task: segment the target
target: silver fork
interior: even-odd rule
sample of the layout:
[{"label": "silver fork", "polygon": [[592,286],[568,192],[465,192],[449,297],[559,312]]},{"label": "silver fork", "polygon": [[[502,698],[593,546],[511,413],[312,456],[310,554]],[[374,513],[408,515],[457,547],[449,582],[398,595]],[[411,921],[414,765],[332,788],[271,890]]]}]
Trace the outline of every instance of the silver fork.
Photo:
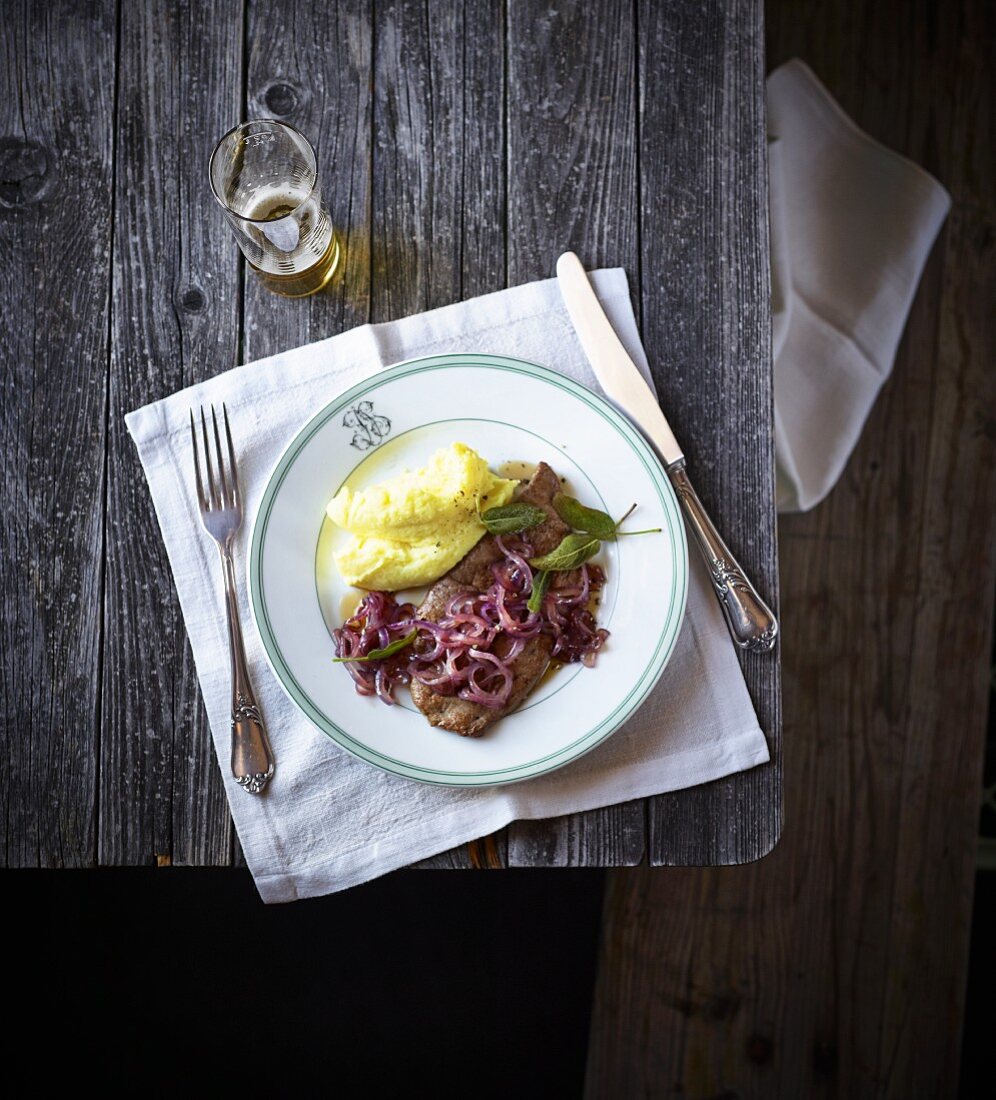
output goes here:
[{"label": "silver fork", "polygon": [[232,543],[242,523],[242,507],[235,456],[227,410],[223,403],[223,418],[227,443],[228,475],[214,405],[211,410],[217,471],[217,480],[211,458],[211,441],[203,407],[199,410],[206,467],[207,493],[202,476],[194,414],[190,410],[190,419],[197,493],[202,524],[218,545],[222,561],[232,670],[232,747],[231,764],[234,777],[245,790],[253,794],[261,793],[275,771],[273,755],[248,674],[238,608],[236,580],[232,555]]}]

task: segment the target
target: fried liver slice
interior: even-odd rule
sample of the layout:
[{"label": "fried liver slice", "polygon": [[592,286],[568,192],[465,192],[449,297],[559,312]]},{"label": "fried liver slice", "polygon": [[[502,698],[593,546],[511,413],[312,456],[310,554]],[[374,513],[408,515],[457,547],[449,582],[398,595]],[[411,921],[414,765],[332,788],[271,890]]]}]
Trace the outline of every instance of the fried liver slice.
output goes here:
[{"label": "fried liver slice", "polygon": [[[453,696],[445,696],[414,680],[411,684],[412,699],[431,724],[466,736],[480,737],[489,726],[518,707],[542,676],[549,664],[552,641],[546,634],[527,641],[521,654],[510,665],[513,677],[509,699],[502,709],[493,709]],[[494,581],[491,566],[504,558],[492,535],[483,538],[462,560],[430,588],[418,609],[417,617],[438,622],[445,614],[446,604],[460,592],[485,592]],[[529,530],[527,535],[538,557],[556,548],[570,529],[557,515],[552,506],[552,500],[561,487],[557,474],[547,465],[541,462],[532,477],[516,499],[539,506],[547,513],[547,519],[541,524]]]}]

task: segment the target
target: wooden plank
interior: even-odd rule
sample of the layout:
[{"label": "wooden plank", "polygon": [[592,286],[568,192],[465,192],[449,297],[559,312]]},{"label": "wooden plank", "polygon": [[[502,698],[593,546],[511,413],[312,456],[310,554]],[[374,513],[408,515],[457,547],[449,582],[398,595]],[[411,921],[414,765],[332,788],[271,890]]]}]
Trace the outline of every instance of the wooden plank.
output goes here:
[{"label": "wooden plank", "polygon": [[417,869],[453,869],[496,870],[504,868],[507,864],[507,854],[506,831],[502,830],[498,833],[473,841],[444,853],[431,857],[412,866]]},{"label": "wooden plank", "polygon": [[505,249],[504,221],[503,80],[504,34],[493,5],[483,0],[423,4],[405,1],[375,5],[376,60],[373,159],[374,181],[372,261],[373,320],[382,321],[441,306],[497,288],[502,284]]},{"label": "wooden plank", "polygon": [[[729,4],[640,4],[640,175],[644,338],[663,407],[676,425],[696,488],[731,549],[773,607],[777,607],[778,585],[774,485],[762,8],[758,0],[742,0]],[[653,798],[649,812],[649,852],[651,864],[731,864],[760,858],[774,846],[781,832],[781,752],[779,654],[743,655],[744,675],[771,753],[771,763],[708,785]]]},{"label": "wooden plank", "polygon": [[[996,549],[996,339],[993,311],[996,294],[993,242],[996,237],[996,152],[992,60],[996,43],[996,10],[979,0],[961,0],[959,21],[946,21],[938,36],[951,66],[941,69],[955,95],[942,106],[948,121],[931,125],[915,154],[946,183],[956,201],[945,232],[943,278],[936,326],[910,327],[905,347],[906,359],[933,358],[934,397],[925,449],[923,528],[917,549],[918,599],[911,635],[905,740],[898,796],[893,895],[884,937],[889,946],[878,1069],[890,1098],[954,1090],[959,1068],[975,876],[975,861],[990,682]],[[930,112],[919,73],[914,70],[917,108]],[[937,48],[925,35],[916,41],[920,50]],[[913,374],[913,363],[900,365]]]},{"label": "wooden plank", "polygon": [[[297,127],[315,147],[323,195],[344,252],[339,272],[324,291],[304,300],[284,299],[267,291],[241,260],[244,287],[241,361],[246,362],[324,338],[370,320],[372,62],[373,38],[370,0],[344,0],[334,5],[315,4],[307,0],[279,3],[248,0],[246,30],[247,56],[245,117],[273,117]],[[242,848],[233,832],[232,864],[246,867]]]},{"label": "wooden plank", "polygon": [[228,3],[154,3],[121,6],[111,368],[108,432],[108,520],[100,798],[99,859],[102,864],[147,864],[167,855],[172,864],[229,862],[232,826],[164,550],[137,457],[122,420],[126,412],[235,364],[238,339],[238,266],[224,220],[211,197],[205,169],[215,140],[237,120],[241,112],[243,27],[241,12]]},{"label": "wooden plank", "polygon": [[[369,3],[341,5],[332,11],[305,2],[285,5],[249,5],[249,114],[279,117],[297,126],[316,143],[325,178],[323,192],[345,246],[345,273],[328,291],[304,302],[283,301],[268,294],[249,275],[246,290],[244,356],[248,360],[324,337],[372,319],[385,320],[482,293],[499,285],[504,268],[503,65],[503,35],[486,3],[421,5],[413,3],[377,5],[375,20]],[[489,841],[486,850],[454,850],[421,863],[427,867],[471,867],[501,858],[504,843]],[[372,70],[375,40],[378,58],[376,79]]]},{"label": "wooden plank", "polygon": [[[97,748],[99,743],[100,615],[104,513],[104,453],[113,164],[113,117],[116,20],[114,3],[104,2],[79,13],[71,3],[5,5],[0,32],[0,287],[4,306],[0,314],[0,446],[4,456],[0,495],[0,591],[3,595],[0,634],[0,753],[0,816],[4,824],[2,866],[80,867],[94,863],[96,842]],[[72,22],[73,36],[61,31]]]},{"label": "wooden plank", "polygon": [[975,874],[975,858],[991,652],[993,581],[996,570],[996,486],[991,471],[996,455],[992,433],[981,427],[996,407],[993,365],[992,307],[996,297],[991,248],[996,222],[993,214],[959,206],[948,223],[935,364],[940,378],[926,448],[923,535],[916,548],[917,588],[923,605],[914,616],[909,659],[910,689],[903,714],[906,733],[898,775],[892,896],[881,938],[886,947],[878,1079],[888,1082],[887,1096],[899,1098],[921,1088],[938,1096],[957,1078]]},{"label": "wooden plank", "polygon": [[370,219],[372,80],[372,25],[370,0],[349,0],[329,5],[300,0],[282,4],[250,0],[248,7],[247,117],[273,117],[300,128],[316,149],[322,192],[345,252],[339,273],[325,291],[303,300],[284,299],[266,290],[246,267],[243,360],[248,361],[318,340],[370,320]]},{"label": "wooden plank", "polygon": [[773,854],[753,867],[611,875],[589,1058],[588,1095],[719,1094],[815,1097],[955,1096],[987,698],[996,547],[996,458],[992,243],[996,221],[994,145],[991,139],[993,12],[979,0],[962,0],[929,35],[900,5],[857,0],[831,5],[779,1],[769,5],[772,62],[803,54],[859,124],[934,172],[952,191],[955,207],[926,271],[895,366],[840,483],[820,508],[780,522],[784,600],[788,831]]},{"label": "wooden plank", "polygon": [[[505,259],[503,111],[504,101],[504,30],[487,0],[425,4],[406,2],[375,4],[376,59],[374,80],[371,320],[384,321],[461,300],[502,286]],[[501,836],[433,857],[417,866],[471,868],[505,862],[505,839]]]},{"label": "wooden plank", "polygon": [[[508,101],[508,284],[552,276],[558,254],[571,247],[589,267],[624,265],[636,296],[639,265],[637,182],[636,53],[633,4],[615,0],[597,4],[576,2],[541,11],[522,0],[510,0],[507,13]],[[592,866],[633,864],[643,859],[645,844],[644,803],[635,802],[550,821],[517,822],[508,828],[510,866]]]}]

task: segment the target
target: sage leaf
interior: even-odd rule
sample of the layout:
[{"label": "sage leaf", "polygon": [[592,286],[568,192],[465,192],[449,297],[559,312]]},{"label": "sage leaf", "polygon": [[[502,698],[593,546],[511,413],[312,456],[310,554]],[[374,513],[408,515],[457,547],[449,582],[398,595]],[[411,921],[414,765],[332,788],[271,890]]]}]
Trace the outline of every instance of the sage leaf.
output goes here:
[{"label": "sage leaf", "polygon": [[521,502],[490,508],[480,514],[481,521],[491,534],[500,535],[516,533],[539,525],[547,519],[547,513],[541,508],[532,504]]},{"label": "sage leaf", "polygon": [[542,570],[534,575],[532,591],[527,601],[527,607],[530,612],[536,613],[540,610],[542,602],[550,583],[551,575],[550,570]]},{"label": "sage leaf", "polygon": [[571,570],[579,567],[597,553],[601,545],[599,539],[587,534],[573,533],[566,536],[556,548],[548,554],[530,560],[530,565],[537,569],[558,572]]},{"label": "sage leaf", "polygon": [[365,662],[383,659],[394,655],[413,644],[417,638],[418,631],[413,629],[409,634],[390,643],[386,647],[372,649],[367,655],[351,657],[333,657],[333,663],[352,662]]},{"label": "sage leaf", "polygon": [[617,523],[605,512],[584,506],[574,498],[562,493],[557,493],[553,499],[553,506],[559,517],[574,530],[586,533],[602,540],[611,540],[616,537]]}]

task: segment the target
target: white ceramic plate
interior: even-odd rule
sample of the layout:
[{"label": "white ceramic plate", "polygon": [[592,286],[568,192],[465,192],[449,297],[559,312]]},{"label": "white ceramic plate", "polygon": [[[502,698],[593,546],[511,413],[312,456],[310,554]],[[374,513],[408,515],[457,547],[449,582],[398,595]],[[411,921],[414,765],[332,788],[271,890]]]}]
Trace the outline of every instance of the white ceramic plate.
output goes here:
[{"label": "white ceramic plate", "polygon": [[[385,370],[340,394],[296,435],[279,461],[266,488],[253,527],[250,552],[250,598],[254,617],[273,670],[290,697],[320,730],[360,758],[397,775],[429,783],[467,787],[501,784],[541,775],[574,760],[612,734],[638,708],[658,680],[672,652],[684,615],[688,566],[683,523],[671,485],[656,456],[631,424],[591,391],[556,372],[516,359],[480,354],[454,354],[411,361]],[[402,687],[396,707],[356,694],[346,670],[333,662],[331,632],[352,608],[351,593],[338,576],[329,551],[341,533],[325,518],[325,505],[344,483],[360,488],[422,463],[435,451],[457,440],[475,449],[499,472],[504,464],[546,462],[565,480],[568,493],[617,517],[637,502],[630,527],[661,527],[663,532],[605,543],[598,559],[608,573],[597,619],[611,634],[593,670],[567,665],[546,678],[519,709],[475,740],[430,727]]]}]

